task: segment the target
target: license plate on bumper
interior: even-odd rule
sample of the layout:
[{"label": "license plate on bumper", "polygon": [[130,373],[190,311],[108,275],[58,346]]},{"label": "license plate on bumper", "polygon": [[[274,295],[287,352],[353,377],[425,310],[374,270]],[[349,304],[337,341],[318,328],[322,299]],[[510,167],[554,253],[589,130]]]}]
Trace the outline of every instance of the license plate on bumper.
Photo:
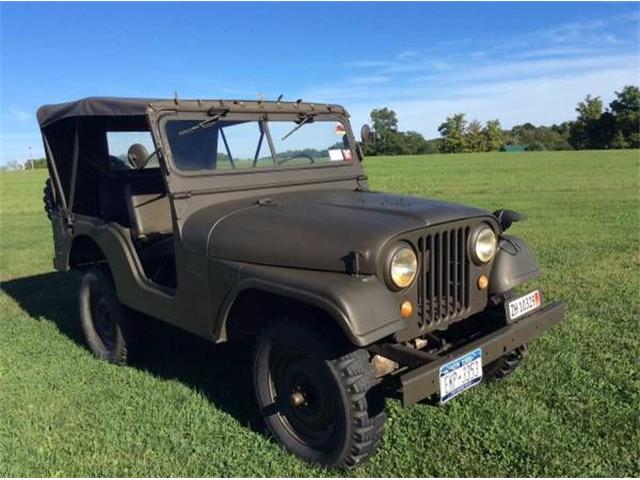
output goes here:
[{"label": "license plate on bumper", "polygon": [[527,314],[532,312],[539,308],[542,304],[542,298],[539,290],[535,290],[521,297],[515,299],[508,302],[506,306],[506,313],[509,321],[513,321],[526,315]]},{"label": "license plate on bumper", "polygon": [[440,402],[444,403],[450,400],[464,391],[480,383],[482,379],[482,349],[478,348],[441,366],[439,370],[440,398]]}]

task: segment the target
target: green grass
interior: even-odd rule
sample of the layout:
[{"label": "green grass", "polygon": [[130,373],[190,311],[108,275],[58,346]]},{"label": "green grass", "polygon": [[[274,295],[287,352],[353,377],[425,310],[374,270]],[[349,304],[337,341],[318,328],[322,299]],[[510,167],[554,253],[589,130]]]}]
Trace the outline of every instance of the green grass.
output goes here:
[{"label": "green grass", "polygon": [[[529,221],[512,226],[513,233],[525,237],[535,250],[544,273],[539,282],[548,299],[562,299],[569,306],[566,321],[532,343],[529,357],[514,375],[500,384],[483,384],[442,408],[419,405],[403,410],[396,400],[388,400],[389,422],[381,449],[369,463],[352,473],[361,476],[640,476],[640,200],[638,151],[603,152],[447,155],[367,159],[366,166],[372,188],[463,202],[493,210],[503,206],[528,213]],[[156,327],[149,332],[149,353],[132,367],[119,368],[94,359],[82,345],[75,296],[78,280],[73,274],[51,274],[51,228],[42,210],[41,193],[45,172],[0,173],[0,278],[4,284],[0,299],[0,476],[301,476],[333,474],[307,465],[288,454],[262,434],[252,406],[245,352],[226,346],[215,347],[174,330]]]}]

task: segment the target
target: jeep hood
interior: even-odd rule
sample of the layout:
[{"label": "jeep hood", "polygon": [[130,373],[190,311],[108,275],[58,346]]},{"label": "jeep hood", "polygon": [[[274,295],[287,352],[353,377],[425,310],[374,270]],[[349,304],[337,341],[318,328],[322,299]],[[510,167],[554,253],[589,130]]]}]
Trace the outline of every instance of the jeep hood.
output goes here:
[{"label": "jeep hood", "polygon": [[361,273],[375,273],[377,259],[381,251],[388,242],[405,232],[462,219],[489,215],[487,211],[462,205],[414,197],[380,193],[344,190],[320,190],[279,194],[268,197],[247,199],[209,206],[199,210],[189,217],[183,227],[184,248],[188,251],[214,258],[277,266],[344,272],[347,268],[350,252],[358,251],[366,254],[360,265]]}]

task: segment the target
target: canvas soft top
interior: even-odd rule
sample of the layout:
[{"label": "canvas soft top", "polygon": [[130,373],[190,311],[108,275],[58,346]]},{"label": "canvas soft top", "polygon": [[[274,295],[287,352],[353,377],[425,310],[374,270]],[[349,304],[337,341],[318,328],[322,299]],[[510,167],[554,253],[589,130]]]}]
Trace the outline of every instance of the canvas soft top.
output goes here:
[{"label": "canvas soft top", "polygon": [[160,101],[156,99],[132,98],[106,97],[88,97],[80,100],[58,104],[45,105],[40,107],[37,112],[37,117],[40,127],[43,128],[55,122],[62,120],[66,118],[94,116],[137,116],[146,115],[150,103]]},{"label": "canvas soft top", "polygon": [[147,114],[150,107],[165,108],[169,106],[190,109],[227,108],[233,111],[255,111],[276,112],[282,110],[307,112],[312,111],[328,113],[332,112],[344,114],[346,113],[341,106],[321,103],[266,101],[257,100],[253,101],[239,100],[191,100],[109,97],[88,97],[75,101],[41,106],[37,112],[37,117],[40,127],[44,128],[58,121],[70,118],[87,117],[112,117],[143,116]]}]

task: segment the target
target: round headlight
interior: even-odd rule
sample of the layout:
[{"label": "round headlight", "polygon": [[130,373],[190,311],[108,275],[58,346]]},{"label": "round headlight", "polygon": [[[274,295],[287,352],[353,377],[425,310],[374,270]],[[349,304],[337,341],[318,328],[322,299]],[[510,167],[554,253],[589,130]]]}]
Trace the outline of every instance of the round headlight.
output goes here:
[{"label": "round headlight", "polygon": [[492,260],[497,250],[497,237],[493,230],[490,227],[486,226],[481,228],[475,236],[475,243],[473,247],[473,252],[475,257],[478,262],[486,264]]},{"label": "round headlight", "polygon": [[402,246],[394,251],[391,257],[389,275],[392,282],[397,288],[406,288],[411,285],[415,278],[417,273],[418,264],[416,255],[413,249],[408,246]]}]

